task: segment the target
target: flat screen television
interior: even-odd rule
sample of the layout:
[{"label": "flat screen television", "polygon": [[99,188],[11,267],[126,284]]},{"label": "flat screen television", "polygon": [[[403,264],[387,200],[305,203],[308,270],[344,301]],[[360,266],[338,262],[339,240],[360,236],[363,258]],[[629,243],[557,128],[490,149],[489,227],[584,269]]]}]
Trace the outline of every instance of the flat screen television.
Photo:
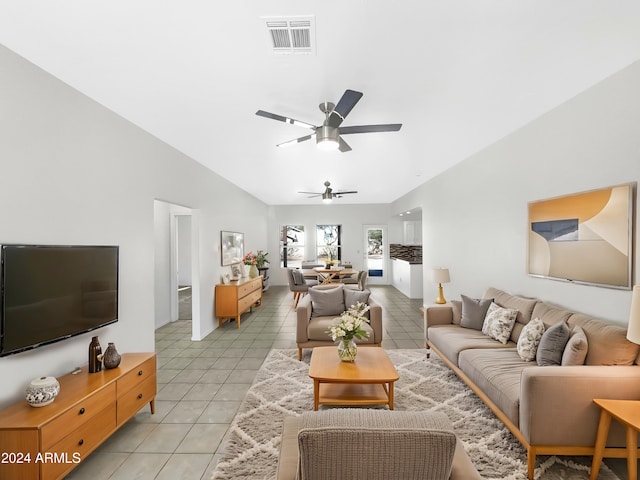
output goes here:
[{"label": "flat screen television", "polygon": [[32,245],[2,245],[0,255],[1,265],[0,356],[10,355],[65,339],[118,321],[118,282],[119,246],[54,246]]}]

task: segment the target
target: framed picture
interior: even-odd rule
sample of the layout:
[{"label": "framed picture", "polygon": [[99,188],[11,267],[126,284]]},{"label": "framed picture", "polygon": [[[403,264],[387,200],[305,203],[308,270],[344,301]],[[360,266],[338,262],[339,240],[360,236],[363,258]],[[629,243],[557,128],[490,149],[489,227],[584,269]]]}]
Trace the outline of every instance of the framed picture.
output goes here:
[{"label": "framed picture", "polygon": [[528,258],[528,273],[533,276],[620,289],[632,289],[632,271],[633,191],[635,183],[621,185],[544,200],[532,202],[528,204],[529,225]]},{"label": "framed picture", "polygon": [[227,231],[221,231],[221,266],[227,266],[240,262],[244,255],[244,237],[243,233]]},{"label": "framed picture", "polygon": [[231,274],[232,278],[238,279],[241,275],[241,263],[231,264]]}]

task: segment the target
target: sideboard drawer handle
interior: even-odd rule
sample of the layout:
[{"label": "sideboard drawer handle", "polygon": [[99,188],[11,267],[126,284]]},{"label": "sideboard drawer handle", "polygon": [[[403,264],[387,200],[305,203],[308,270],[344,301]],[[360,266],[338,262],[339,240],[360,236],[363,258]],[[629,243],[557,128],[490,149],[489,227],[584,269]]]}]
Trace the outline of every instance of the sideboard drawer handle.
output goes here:
[{"label": "sideboard drawer handle", "polygon": [[143,394],[141,393],[139,394],[138,394],[137,398],[140,399],[144,398],[143,397]]},{"label": "sideboard drawer handle", "polygon": [[85,408],[83,407],[79,410],[79,414],[82,415],[85,413]]},{"label": "sideboard drawer handle", "polygon": [[84,441],[83,439],[80,439],[78,443],[79,446],[83,445]]},{"label": "sideboard drawer handle", "polygon": [[141,369],[138,373],[139,376],[142,376],[143,375],[143,371]]}]

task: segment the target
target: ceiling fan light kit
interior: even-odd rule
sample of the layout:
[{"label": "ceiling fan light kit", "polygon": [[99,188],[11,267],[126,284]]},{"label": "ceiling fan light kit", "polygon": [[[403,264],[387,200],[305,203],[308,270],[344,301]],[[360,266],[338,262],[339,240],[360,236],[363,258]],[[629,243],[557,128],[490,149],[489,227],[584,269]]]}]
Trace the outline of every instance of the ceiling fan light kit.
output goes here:
[{"label": "ceiling fan light kit", "polygon": [[[260,110],[256,111],[256,115],[314,130],[316,138],[316,144],[319,149],[330,151],[338,149],[344,153],[352,149],[340,135],[363,133],[399,131],[402,124],[362,125],[339,128],[343,121],[362,97],[363,93],[347,89],[336,105],[331,102],[324,102],[319,105],[319,109],[325,114],[325,119],[322,125],[317,126],[287,117]],[[307,135],[276,145],[280,147],[289,146],[312,139],[312,135]]]}]

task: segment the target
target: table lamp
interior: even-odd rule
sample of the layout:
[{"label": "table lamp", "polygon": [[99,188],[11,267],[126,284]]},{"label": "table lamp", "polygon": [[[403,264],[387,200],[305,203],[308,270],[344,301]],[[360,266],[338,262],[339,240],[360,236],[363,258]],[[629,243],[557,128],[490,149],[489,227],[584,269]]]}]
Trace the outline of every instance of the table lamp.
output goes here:
[{"label": "table lamp", "polygon": [[632,299],[629,318],[627,335],[627,339],[637,344],[640,344],[640,284],[633,287]]},{"label": "table lamp", "polygon": [[435,302],[437,304],[445,304],[446,300],[443,295],[443,290],[442,283],[449,283],[450,279],[449,270],[445,268],[434,268],[431,272],[432,280],[434,283],[438,283],[438,297]]}]

